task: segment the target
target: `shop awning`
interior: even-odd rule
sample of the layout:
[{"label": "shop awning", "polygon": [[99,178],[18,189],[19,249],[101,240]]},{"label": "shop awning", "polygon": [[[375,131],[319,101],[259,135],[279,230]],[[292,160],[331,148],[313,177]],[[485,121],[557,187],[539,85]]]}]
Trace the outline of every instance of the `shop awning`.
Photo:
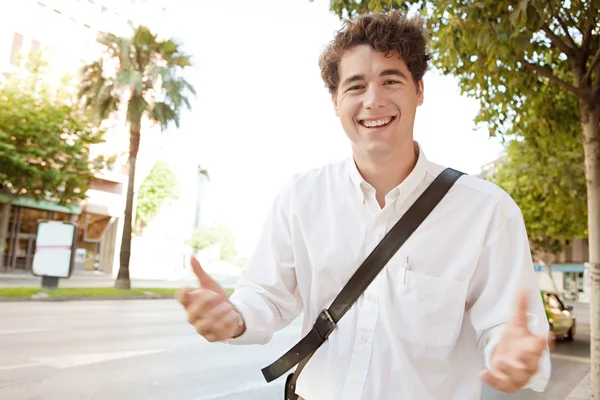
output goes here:
[{"label": "shop awning", "polygon": [[[554,264],[551,268],[553,272],[584,272],[586,268],[584,263],[580,264]],[[536,271],[546,271],[546,267],[545,266],[536,264],[535,267],[534,265]]]},{"label": "shop awning", "polygon": [[[51,201],[43,200],[36,200],[32,198],[26,197],[17,197],[12,199],[12,204],[18,206],[29,208],[73,214],[80,215],[83,209],[78,205],[62,205]],[[10,201],[10,196],[6,194],[0,193],[0,203],[6,203]]]}]

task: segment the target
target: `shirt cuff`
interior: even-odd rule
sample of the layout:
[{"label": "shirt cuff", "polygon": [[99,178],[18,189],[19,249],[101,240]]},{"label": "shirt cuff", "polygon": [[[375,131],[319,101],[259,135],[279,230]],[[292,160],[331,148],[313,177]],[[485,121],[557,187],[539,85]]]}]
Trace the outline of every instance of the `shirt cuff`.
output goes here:
[{"label": "shirt cuff", "polygon": [[248,290],[241,290],[233,293],[229,300],[242,316],[245,326],[245,330],[240,336],[222,341],[224,343],[238,345],[265,344],[269,342],[273,335],[273,331],[266,328],[271,325],[265,319],[268,315],[272,315],[272,312],[263,299],[255,292]]}]

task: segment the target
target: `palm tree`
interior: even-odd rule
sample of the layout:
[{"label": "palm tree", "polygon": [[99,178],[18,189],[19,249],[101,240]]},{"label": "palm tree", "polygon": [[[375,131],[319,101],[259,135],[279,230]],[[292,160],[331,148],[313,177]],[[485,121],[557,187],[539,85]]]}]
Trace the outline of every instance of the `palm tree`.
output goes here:
[{"label": "palm tree", "polygon": [[142,26],[135,29],[131,38],[119,37],[111,33],[99,35],[98,42],[106,48],[100,59],[82,67],[79,95],[84,107],[95,117],[97,122],[104,121],[119,110],[121,102],[126,103],[126,119],[129,129],[130,142],[129,147],[129,178],[126,201],[125,216],[120,255],[120,267],[114,288],[130,289],[129,265],[130,259],[134,194],[134,180],[136,168],[136,161],[141,137],[142,121],[146,120],[159,124],[163,130],[172,122],[179,128],[180,113],[184,107],[191,109],[189,97],[195,95],[195,89],[182,75],[184,68],[191,65],[191,57],[181,52],[180,45],[172,40],[160,40],[147,28]]}]

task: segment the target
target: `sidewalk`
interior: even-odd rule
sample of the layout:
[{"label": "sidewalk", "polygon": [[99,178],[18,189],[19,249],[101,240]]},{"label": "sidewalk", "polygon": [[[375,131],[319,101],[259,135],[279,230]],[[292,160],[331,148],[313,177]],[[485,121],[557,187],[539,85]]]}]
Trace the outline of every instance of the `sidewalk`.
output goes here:
[{"label": "sidewalk", "polygon": [[[94,287],[113,287],[115,280],[111,274],[99,271],[75,270],[69,279],[60,279],[59,283],[59,287],[68,288]],[[153,288],[178,288],[184,286],[197,286],[197,279],[194,275],[182,276],[181,275],[170,278],[159,279],[145,278],[144,279],[132,277],[132,287]],[[31,274],[23,273],[10,273],[0,272],[0,288],[5,287],[30,287],[41,286],[41,277],[37,277]],[[237,277],[226,274],[221,274],[212,272],[211,276],[222,285],[229,288],[234,287],[237,281]]]},{"label": "sidewalk", "polygon": [[583,379],[575,388],[565,400],[590,400],[591,398],[590,372]]}]

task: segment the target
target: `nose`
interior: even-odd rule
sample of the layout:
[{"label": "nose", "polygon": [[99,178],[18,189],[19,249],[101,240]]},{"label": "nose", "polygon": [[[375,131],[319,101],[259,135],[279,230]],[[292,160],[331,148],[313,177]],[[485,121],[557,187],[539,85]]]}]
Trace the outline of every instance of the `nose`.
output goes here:
[{"label": "nose", "polygon": [[386,100],[384,95],[382,92],[382,88],[377,85],[369,85],[367,89],[364,93],[363,106],[367,109],[374,109],[386,106]]}]

